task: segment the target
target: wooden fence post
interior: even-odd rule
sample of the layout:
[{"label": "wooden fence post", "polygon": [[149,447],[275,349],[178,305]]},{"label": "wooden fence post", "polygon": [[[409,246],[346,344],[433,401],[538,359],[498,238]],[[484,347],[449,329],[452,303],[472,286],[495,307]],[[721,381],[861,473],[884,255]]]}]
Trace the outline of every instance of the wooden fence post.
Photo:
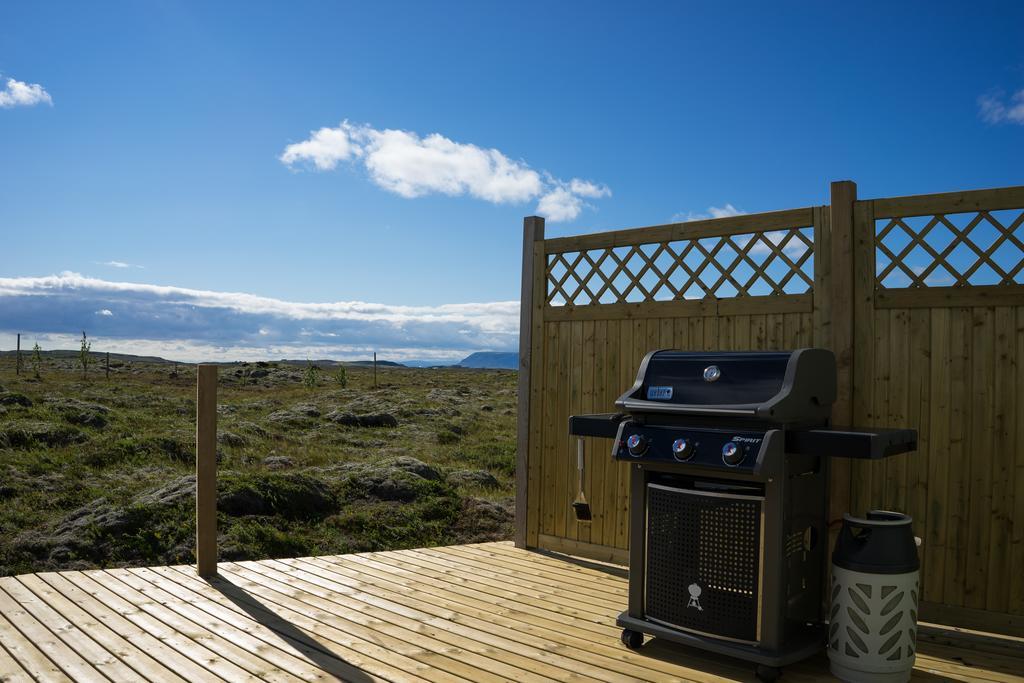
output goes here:
[{"label": "wooden fence post", "polygon": [[537,275],[534,271],[535,243],[544,240],[545,218],[532,216],[523,219],[523,251],[519,338],[517,450],[516,472],[515,525],[514,539],[516,547],[527,547],[528,491],[528,477],[531,355],[532,341],[532,316],[535,279]]},{"label": "wooden fence post", "polygon": [[17,334],[16,361],[16,375],[20,375],[21,363],[21,348],[20,344],[21,334],[19,333]]},{"label": "wooden fence post", "polygon": [[[833,424],[849,426],[853,421],[854,301],[855,262],[854,237],[854,208],[857,198],[857,186],[852,180],[831,182],[830,219],[831,303],[831,346],[837,360],[837,398],[832,411]],[[851,465],[849,459],[833,458],[830,463],[832,480],[829,510],[829,522],[839,519],[849,509],[851,498]]]},{"label": "wooden fence post", "polygon": [[217,573],[216,466],[217,398],[217,365],[200,364],[197,371],[196,466],[196,552],[197,572],[200,577],[211,577]]}]

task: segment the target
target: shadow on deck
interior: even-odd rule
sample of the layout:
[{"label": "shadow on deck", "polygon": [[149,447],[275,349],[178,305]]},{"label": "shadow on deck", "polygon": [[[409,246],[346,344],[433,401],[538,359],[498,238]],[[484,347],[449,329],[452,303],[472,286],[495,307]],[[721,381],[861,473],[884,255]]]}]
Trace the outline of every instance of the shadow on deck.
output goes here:
[{"label": "shadow on deck", "polygon": [[[205,581],[189,566],[51,573],[0,578],[0,681],[40,680],[187,681],[229,680],[458,681],[753,681],[749,664],[654,641],[635,653],[620,646],[614,618],[626,603],[626,570],[616,566],[516,549],[506,543],[483,544],[338,556],[220,564],[218,577]],[[950,631],[922,629],[914,680],[1024,681],[1024,640],[963,635]],[[831,680],[824,655],[786,669],[785,681]]]}]

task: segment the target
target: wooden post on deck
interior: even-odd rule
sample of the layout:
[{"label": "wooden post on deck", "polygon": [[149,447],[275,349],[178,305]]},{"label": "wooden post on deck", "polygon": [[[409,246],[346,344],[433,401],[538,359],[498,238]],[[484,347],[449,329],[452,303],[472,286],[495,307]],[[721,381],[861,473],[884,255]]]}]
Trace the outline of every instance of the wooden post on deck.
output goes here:
[{"label": "wooden post on deck", "polygon": [[[852,180],[831,182],[830,192],[831,266],[831,347],[836,357],[837,369],[837,397],[832,410],[833,425],[851,425],[853,420],[854,324],[855,294],[854,290],[855,266],[862,267],[854,262],[854,209],[857,199],[857,186]],[[832,458],[830,463],[832,480],[830,500],[829,521],[841,520],[845,512],[849,511],[851,499],[851,462],[844,458]]]},{"label": "wooden post on deck", "polygon": [[216,465],[217,398],[217,365],[200,364],[197,373],[196,464],[196,556],[197,572],[200,577],[211,577],[217,574]]},{"label": "wooden post on deck", "polygon": [[528,546],[528,505],[537,505],[537,501],[528,501],[528,476],[530,400],[531,357],[533,326],[533,311],[535,304],[535,251],[538,242],[544,241],[545,221],[544,217],[530,216],[523,219],[523,249],[520,328],[519,333],[518,398],[517,444],[514,541],[516,547],[523,548]]}]

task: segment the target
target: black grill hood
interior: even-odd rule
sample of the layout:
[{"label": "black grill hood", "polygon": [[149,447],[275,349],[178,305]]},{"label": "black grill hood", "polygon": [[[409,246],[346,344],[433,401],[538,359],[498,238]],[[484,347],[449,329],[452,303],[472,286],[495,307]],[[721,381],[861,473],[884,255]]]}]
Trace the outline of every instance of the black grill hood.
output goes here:
[{"label": "black grill hood", "polygon": [[695,416],[747,417],[781,423],[804,423],[828,420],[836,395],[836,363],[831,351],[818,348],[806,348],[788,352],[690,352],[659,350],[648,353],[642,361],[635,384],[615,402],[619,409],[634,415],[649,413]]}]

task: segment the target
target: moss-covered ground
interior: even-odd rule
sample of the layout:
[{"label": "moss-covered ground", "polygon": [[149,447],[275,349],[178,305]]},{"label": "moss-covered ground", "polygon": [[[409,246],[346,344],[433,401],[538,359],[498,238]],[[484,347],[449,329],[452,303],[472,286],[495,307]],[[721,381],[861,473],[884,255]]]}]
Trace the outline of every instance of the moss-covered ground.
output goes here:
[{"label": "moss-covered ground", "polygon": [[[379,367],[376,387],[370,368],[347,366],[347,386],[341,386],[332,367],[321,373],[315,386],[307,386],[303,365],[255,363],[223,365],[219,373],[218,505],[219,545],[223,559],[243,559],[337,553],[500,539],[510,536],[515,453],[515,372],[504,371]],[[195,366],[140,361],[116,360],[108,378],[95,363],[85,378],[70,358],[45,358],[38,380],[28,368],[16,377],[13,357],[0,357],[0,575],[57,569],[192,562],[194,541],[194,478]]]}]

